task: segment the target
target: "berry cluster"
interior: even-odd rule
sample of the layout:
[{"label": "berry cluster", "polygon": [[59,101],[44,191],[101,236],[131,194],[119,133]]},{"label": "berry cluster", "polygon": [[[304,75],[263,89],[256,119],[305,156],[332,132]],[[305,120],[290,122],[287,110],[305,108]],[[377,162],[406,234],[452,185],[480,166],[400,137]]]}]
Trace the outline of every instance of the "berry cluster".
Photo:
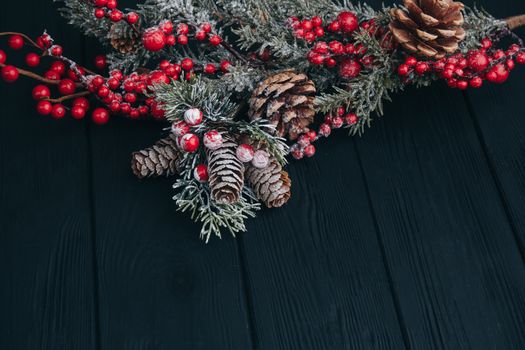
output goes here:
[{"label": "berry cluster", "polygon": [[107,18],[113,22],[119,22],[125,20],[128,24],[133,25],[137,23],[139,19],[138,13],[133,12],[129,12],[125,14],[117,8],[118,4],[117,0],[92,0],[95,7],[94,14],[96,18],[101,19]]},{"label": "berry cluster", "polygon": [[359,118],[355,113],[349,112],[343,107],[339,107],[334,114],[327,114],[324,119],[324,122],[320,124],[317,131],[311,130],[299,136],[299,137],[296,143],[292,145],[290,150],[293,157],[298,160],[304,157],[311,157],[315,154],[316,150],[315,146],[312,143],[323,137],[329,137],[333,129],[338,129],[344,126],[351,126],[357,123]]},{"label": "berry cluster", "polygon": [[[199,126],[204,122],[204,115],[202,111],[196,108],[192,108],[185,111],[182,119],[172,123],[171,131],[176,137],[178,147],[184,152],[193,153],[197,152],[201,146],[201,139],[196,129]],[[239,160],[244,163],[251,163],[254,167],[261,168],[267,167],[269,163],[269,154],[263,149],[255,150],[253,146],[248,144],[240,144],[236,151],[236,155]],[[206,132],[202,135],[202,143],[206,149],[212,150],[216,150],[222,146],[223,142],[223,137],[219,131],[213,129]],[[206,182],[208,179],[208,170],[206,164],[198,164],[194,170],[194,175],[195,179],[201,182]]]},{"label": "berry cluster", "polygon": [[210,23],[205,23],[195,26],[191,26],[185,23],[179,23],[175,29],[173,22],[166,20],[156,26],[146,29],[142,37],[142,42],[146,50],[154,52],[162,50],[167,46],[173,46],[178,44],[183,46],[188,45],[190,39],[194,39],[199,42],[202,42],[207,40],[210,45],[215,47],[220,45],[224,41],[218,34],[212,34],[212,27]]},{"label": "berry cluster", "polygon": [[418,61],[414,56],[407,57],[404,63],[398,66],[397,73],[408,83],[420,76],[427,74],[432,74],[439,78],[446,80],[449,87],[464,90],[469,87],[478,88],[482,86],[484,81],[501,84],[507,80],[516,63],[525,64],[525,49],[519,45],[515,44],[511,45],[506,51],[494,48],[493,42],[486,38],[482,40],[480,49],[470,51],[466,54],[459,53],[449,57],[436,61]]},{"label": "berry cluster", "polygon": [[357,15],[351,12],[340,12],[336,19],[323,27],[323,22],[321,18],[317,16],[310,19],[299,20],[298,18],[291,18],[290,22],[294,32],[294,36],[304,40],[313,45],[307,56],[310,63],[317,66],[324,66],[328,68],[337,68],[339,76],[346,79],[354,78],[358,76],[363,68],[369,66],[373,63],[373,57],[367,54],[366,48],[361,44],[357,44],[353,38],[352,34],[360,28],[367,30],[373,35],[377,36],[382,34],[382,30],[376,27],[373,20],[359,22]]}]

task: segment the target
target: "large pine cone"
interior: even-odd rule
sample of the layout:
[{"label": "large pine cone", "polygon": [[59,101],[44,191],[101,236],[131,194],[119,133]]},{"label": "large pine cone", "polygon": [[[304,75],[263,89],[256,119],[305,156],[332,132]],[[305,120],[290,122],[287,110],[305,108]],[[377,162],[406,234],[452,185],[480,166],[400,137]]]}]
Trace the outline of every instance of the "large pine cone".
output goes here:
[{"label": "large pine cone", "polygon": [[248,182],[254,191],[258,199],[262,201],[268,208],[283,206],[289,199],[291,195],[291,181],[287,172],[283,170],[279,162],[274,158],[272,158],[268,166],[263,169],[256,168],[252,166],[249,166],[246,171],[246,177]]},{"label": "large pine cone", "polygon": [[465,31],[462,27],[464,20],[461,10],[465,7],[462,3],[449,0],[404,0],[404,5],[407,9],[392,9],[391,14],[394,19],[389,26],[395,40],[410,52],[420,57],[438,59],[442,58],[457,51],[459,43],[465,38]]},{"label": "large pine cone", "polygon": [[299,74],[292,71],[286,71],[271,76],[258,85],[250,100],[250,108],[249,115],[251,120],[256,120],[262,118],[266,119],[273,123],[276,127],[277,134],[283,138],[287,133],[291,140],[296,139],[300,134],[308,131],[308,126],[313,122],[315,114],[314,105],[314,95],[316,91],[314,83],[304,74]]},{"label": "large pine cone", "polygon": [[223,134],[223,144],[218,149],[214,150],[207,149],[208,168],[209,176],[209,184],[211,192],[211,198],[216,202],[222,204],[232,204],[238,202],[240,198],[244,184],[244,175],[245,169],[243,164],[236,156],[237,143],[227,134]]},{"label": "large pine cone", "polygon": [[167,176],[178,174],[180,171],[180,162],[182,158],[182,154],[177,147],[176,140],[176,136],[170,133],[170,136],[157,142],[154,146],[134,153],[132,155],[132,160],[131,164],[133,173],[140,179],[148,177]]},{"label": "large pine cone", "polygon": [[122,22],[116,23],[112,25],[109,33],[109,37],[111,45],[114,49],[122,54],[130,53],[136,51],[140,46],[140,35],[131,29],[123,20]]}]

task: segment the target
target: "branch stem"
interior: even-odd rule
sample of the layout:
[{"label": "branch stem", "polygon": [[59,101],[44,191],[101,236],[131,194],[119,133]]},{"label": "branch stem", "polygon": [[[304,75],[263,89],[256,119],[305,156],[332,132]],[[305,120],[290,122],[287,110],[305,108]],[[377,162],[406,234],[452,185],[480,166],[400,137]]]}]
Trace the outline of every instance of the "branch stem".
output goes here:
[{"label": "branch stem", "polygon": [[510,30],[514,30],[520,27],[525,26],[525,14],[523,14],[521,15],[513,16],[506,19],[505,20]]},{"label": "branch stem", "polygon": [[[58,85],[60,82],[60,80],[56,80],[48,79],[35,73],[16,67],[14,67],[18,70],[19,74],[42,82],[47,84],[54,85]],[[0,64],[0,69],[8,65],[5,64]]]},{"label": "branch stem", "polygon": [[33,40],[28,36],[25,34],[17,32],[0,32],[0,36],[4,36],[19,35],[21,36],[28,42],[37,49],[42,50],[42,48]]},{"label": "branch stem", "polygon": [[53,103],[60,103],[64,101],[76,98],[85,96],[90,95],[90,92],[88,91],[84,91],[82,92],[81,92],[69,95],[63,96],[59,98],[52,99],[50,98],[45,100]]}]

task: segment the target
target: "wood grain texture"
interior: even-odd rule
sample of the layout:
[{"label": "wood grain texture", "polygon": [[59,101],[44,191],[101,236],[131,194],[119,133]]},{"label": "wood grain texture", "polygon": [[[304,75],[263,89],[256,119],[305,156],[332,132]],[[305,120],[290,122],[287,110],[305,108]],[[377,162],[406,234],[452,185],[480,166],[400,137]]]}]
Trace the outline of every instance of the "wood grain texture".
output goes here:
[{"label": "wood grain texture", "polygon": [[206,246],[198,237],[199,226],[192,223],[186,214],[177,213],[175,203],[171,200],[173,179],[137,180],[130,171],[130,152],[150,145],[162,136],[160,132],[162,125],[155,123],[137,122],[115,118],[106,127],[92,127],[91,136],[93,150],[97,260],[100,290],[100,308],[102,349],[251,349],[247,316],[240,275],[240,267],[235,240],[227,236],[221,241],[216,239]]},{"label": "wood grain texture", "polygon": [[[60,350],[81,349],[94,349],[96,345],[96,317],[94,299],[90,214],[87,135],[84,124],[71,120],[56,121],[36,114],[31,96],[32,82],[21,78],[15,85],[0,84],[1,107],[0,132],[0,277],[0,349],[54,349]],[[47,28],[58,41],[67,45],[69,55],[81,57],[79,32],[69,33],[62,30],[67,24],[56,15],[56,9],[48,2],[32,2],[30,12],[26,2],[3,3],[0,13],[0,30],[19,30],[35,36]],[[8,62],[23,66],[23,54],[7,50]],[[49,64],[49,60],[43,60],[44,65]],[[6,41],[2,38],[2,49]]]},{"label": "wood grain texture", "polygon": [[352,140],[345,135],[331,138],[330,143],[321,142],[316,158],[292,163],[289,167],[292,179],[292,199],[284,208],[263,211],[256,220],[249,224],[249,232],[242,236],[243,250],[250,290],[257,344],[258,349],[404,349],[403,337],[382,256]]},{"label": "wood grain texture", "polygon": [[[466,96],[476,125],[479,129],[479,135],[485,148],[485,153],[492,168],[499,187],[510,219],[523,251],[525,253],[525,219],[523,215],[525,208],[525,121],[523,115],[523,83],[525,79],[525,70],[523,66],[517,66],[506,83],[502,85],[488,85],[479,90],[470,90]],[[516,14],[525,13],[525,3],[511,0],[503,0],[498,2],[498,6],[491,2],[486,5],[487,10],[499,17],[504,17]],[[517,31],[518,36],[525,37],[525,30],[522,28]]]},{"label": "wood grain texture", "polygon": [[525,345],[525,334],[523,330],[525,306],[525,270],[493,178],[484,157],[481,145],[461,95],[439,84],[428,89],[420,90],[409,89],[386,109],[386,117],[380,121],[357,143],[390,269],[412,349],[522,349]]}]

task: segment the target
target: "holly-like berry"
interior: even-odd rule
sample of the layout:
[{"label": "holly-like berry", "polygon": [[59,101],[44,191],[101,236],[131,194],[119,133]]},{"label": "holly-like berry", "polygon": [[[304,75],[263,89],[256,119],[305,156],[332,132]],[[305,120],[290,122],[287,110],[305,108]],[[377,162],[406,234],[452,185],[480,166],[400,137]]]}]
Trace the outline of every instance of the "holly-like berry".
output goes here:
[{"label": "holly-like berry", "polygon": [[331,127],[335,129],[341,128],[344,123],[344,121],[342,117],[338,116],[334,116],[331,121]]},{"label": "holly-like berry", "polygon": [[190,153],[193,153],[197,151],[199,147],[200,143],[200,141],[197,135],[190,133],[186,133],[188,134],[183,135],[180,140],[180,144],[183,150]]},{"label": "holly-like berry", "polygon": [[199,41],[203,41],[205,40],[207,36],[206,32],[205,32],[201,30],[201,31],[196,32],[195,37],[195,39]]},{"label": "holly-like berry", "polygon": [[51,111],[51,116],[55,119],[61,119],[66,115],[66,111],[65,107],[61,104],[54,104]]},{"label": "holly-like berry", "polygon": [[200,164],[196,166],[194,170],[194,177],[197,181],[201,182],[205,182],[209,180],[208,168],[207,166],[203,164]]},{"label": "holly-like berry", "polygon": [[482,52],[478,51],[476,51],[469,55],[468,62],[468,66],[472,69],[477,72],[481,72],[485,70],[489,65],[489,60],[486,54]]},{"label": "holly-like berry", "polygon": [[161,105],[155,102],[151,104],[150,111],[152,117],[157,120],[160,120],[164,119],[165,115],[165,113],[164,109],[161,108]]},{"label": "holly-like berry", "polygon": [[95,124],[102,125],[106,124],[109,120],[109,113],[107,109],[103,108],[96,108],[92,113],[92,119]]},{"label": "holly-like berry", "polygon": [[61,80],[58,86],[58,88],[59,92],[63,95],[70,95],[74,93],[76,89],[76,87],[75,82],[74,82],[70,79],[64,79],[62,80]]},{"label": "holly-like berry", "polygon": [[177,27],[177,34],[182,35],[187,35],[189,32],[189,26],[185,23],[179,23]]},{"label": "holly-like berry", "polygon": [[397,71],[399,76],[406,76],[409,72],[410,67],[406,64],[401,64],[400,66],[399,64]]},{"label": "holly-like berry", "polygon": [[341,64],[339,68],[339,75],[344,78],[347,79],[355,78],[356,77],[360,74],[361,70],[361,65],[356,61],[352,59],[345,59]]},{"label": "holly-like berry", "polygon": [[483,83],[483,79],[479,77],[474,77],[469,81],[469,85],[474,88],[479,88],[481,87]]},{"label": "holly-like berry", "polygon": [[345,116],[345,122],[349,125],[353,125],[357,123],[358,119],[357,115],[354,113],[350,113]]},{"label": "holly-like berry", "polygon": [[105,7],[107,5],[108,1],[109,0],[93,0],[95,6],[98,7]]},{"label": "holly-like berry", "polygon": [[206,33],[210,33],[212,29],[211,24],[206,22],[201,25],[201,30],[205,32]]},{"label": "holly-like berry", "polygon": [[115,9],[109,13],[109,18],[111,21],[116,23],[117,22],[121,21],[123,17],[123,13],[119,10]]},{"label": "holly-like berry", "polygon": [[186,122],[182,121],[174,121],[171,127],[171,132],[177,136],[182,136],[188,133],[190,129],[189,125]]},{"label": "holly-like berry", "polygon": [[359,24],[357,16],[354,13],[350,12],[342,12],[338,15],[337,20],[343,32],[347,33],[355,31],[358,28]]},{"label": "holly-like berry", "polygon": [[7,57],[4,51],[2,50],[0,50],[0,64],[4,64],[6,61]]},{"label": "holly-like berry", "polygon": [[17,68],[13,66],[7,65],[2,68],[0,74],[3,80],[8,83],[12,83],[18,80],[19,76],[19,72]]},{"label": "holly-like berry", "polygon": [[9,47],[14,50],[20,50],[24,45],[24,38],[20,35],[16,34],[10,36],[8,42]]},{"label": "holly-like berry", "polygon": [[53,45],[50,50],[51,54],[56,57],[62,56],[63,52],[63,48],[59,45]]},{"label": "holly-like berry", "polygon": [[169,46],[174,46],[177,42],[177,37],[175,35],[171,34],[169,35],[167,35],[165,39],[166,41],[166,45]]},{"label": "holly-like berry", "polygon": [[212,35],[209,40],[209,41],[212,46],[217,46],[221,44],[222,40],[222,38],[220,36],[216,35]]},{"label": "holly-like berry", "polygon": [[201,123],[203,119],[203,112],[197,108],[193,108],[188,110],[184,113],[184,119],[188,125],[193,126],[197,125]]},{"label": "holly-like berry", "polygon": [[212,130],[204,134],[203,141],[205,147],[211,150],[215,150],[219,148],[223,143],[223,139],[221,134],[216,130]]},{"label": "holly-like berry", "polygon": [[174,26],[172,22],[168,20],[164,20],[160,25],[160,29],[166,34],[170,34],[173,32]]},{"label": "holly-like berry", "polygon": [[299,146],[303,147],[303,148],[310,144],[311,141],[309,136],[307,135],[309,134],[302,134],[298,139],[297,144],[299,144]]},{"label": "holly-like berry", "polygon": [[106,13],[105,9],[101,8],[96,8],[94,12],[94,14],[97,19],[101,19],[105,17]]},{"label": "holly-like berry", "polygon": [[236,155],[238,159],[242,162],[251,162],[254,157],[254,150],[252,146],[247,144],[242,144],[237,147],[236,151]]},{"label": "holly-like berry", "polygon": [[269,153],[263,150],[256,150],[254,154],[251,162],[254,167],[261,169],[263,169],[267,167],[269,163]]},{"label": "holly-like berry", "polygon": [[147,85],[150,86],[163,83],[165,84],[169,84],[171,80],[170,79],[164,72],[160,71],[154,71],[149,74],[148,79]]},{"label": "holly-like berry", "polygon": [[[517,63],[521,64],[525,64],[525,52],[521,51],[523,52],[521,52],[516,55],[516,59]],[[0,61],[1,63],[1,59]]]},{"label": "holly-like berry", "polygon": [[88,110],[90,105],[88,99],[87,99],[83,97],[79,97],[74,100],[72,105],[75,106],[79,106],[85,109],[86,110]]},{"label": "holly-like berry", "polygon": [[483,48],[483,49],[487,50],[492,47],[492,43],[493,44],[491,40],[487,38],[484,38],[481,42],[481,44]]},{"label": "holly-like berry", "polygon": [[184,58],[181,62],[181,68],[186,71],[189,71],[193,69],[194,65],[194,63],[192,59],[190,58]]},{"label": "holly-like berry", "polygon": [[142,42],[146,50],[154,52],[162,50],[166,44],[166,39],[165,35],[161,29],[157,28],[151,28],[146,30],[142,38]]},{"label": "holly-like berry", "polygon": [[102,70],[106,68],[107,66],[107,60],[105,55],[97,55],[94,60],[94,64],[97,69]]},{"label": "holly-like berry", "polygon": [[84,118],[86,113],[86,109],[79,105],[76,105],[71,108],[71,116],[75,119],[79,120]]},{"label": "holly-like berry", "polygon": [[215,65],[210,63],[211,64],[207,64],[204,69],[204,72],[208,74],[215,74],[217,70],[216,66]]},{"label": "holly-like berry", "polygon": [[319,135],[326,137],[328,137],[331,133],[331,128],[329,124],[325,123],[324,123],[319,126]]},{"label": "holly-like berry", "polygon": [[426,62],[420,62],[416,64],[415,70],[418,75],[422,75],[429,71],[430,67]]},{"label": "holly-like berry", "polygon": [[305,147],[304,151],[304,155],[308,157],[310,157],[314,156],[316,151],[315,146],[310,144],[306,147]]},{"label": "holly-like berry", "polygon": [[106,6],[109,9],[113,9],[117,8],[118,5],[117,0],[108,0]]},{"label": "holly-like berry", "polygon": [[39,101],[36,108],[38,113],[41,115],[49,115],[51,112],[53,107],[51,103],[48,101],[41,100],[43,101]]},{"label": "holly-like berry", "polygon": [[134,12],[129,12],[128,14],[127,12],[126,19],[127,23],[132,24],[134,24],[138,22],[139,18],[138,14]]},{"label": "holly-like berry", "polygon": [[28,54],[27,54],[25,59],[26,63],[29,67],[37,67],[40,63],[40,56],[34,53],[30,53]]},{"label": "holly-like berry", "polygon": [[34,87],[32,92],[32,96],[34,100],[40,100],[45,99],[50,97],[50,90],[47,86],[43,85],[38,85]]},{"label": "holly-like berry", "polygon": [[177,38],[177,43],[181,45],[187,45],[189,41],[188,36],[186,35],[179,35]]},{"label": "holly-like berry", "polygon": [[220,68],[223,73],[227,73],[229,70],[230,65],[231,67],[231,62],[227,60],[222,60],[220,64]]}]

